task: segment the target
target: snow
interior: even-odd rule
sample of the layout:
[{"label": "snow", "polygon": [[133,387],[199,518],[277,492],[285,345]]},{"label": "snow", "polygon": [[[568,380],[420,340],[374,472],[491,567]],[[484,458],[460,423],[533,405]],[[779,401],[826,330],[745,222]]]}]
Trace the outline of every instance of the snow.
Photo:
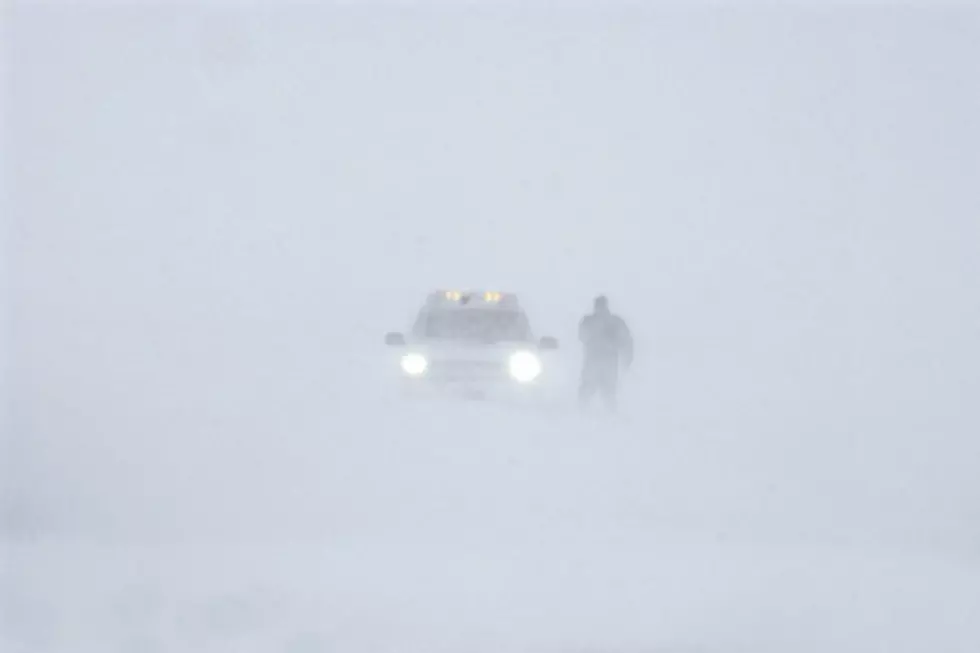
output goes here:
[{"label": "snow", "polygon": [[[631,8],[575,11],[326,7],[30,9],[12,11],[5,127],[10,291],[11,416],[3,431],[0,648],[4,653],[136,651],[750,653],[980,651],[980,407],[980,227],[975,173],[980,169],[980,15],[965,9],[713,12]],[[382,345],[385,331],[404,329],[430,289],[455,285],[520,291],[537,334],[558,336],[566,400],[542,405],[403,400],[392,385],[393,352]],[[637,358],[617,415],[574,409],[575,324],[597,292],[607,292],[637,337]]]},{"label": "snow", "polygon": [[[895,537],[867,543],[846,496],[831,499],[835,519],[789,497],[772,498],[749,473],[733,474],[723,445],[713,449],[702,439],[656,434],[650,422],[529,415],[521,419],[495,407],[445,408],[383,405],[356,414],[357,428],[338,432],[326,418],[320,430],[270,430],[242,440],[242,431],[204,443],[174,442],[145,473],[175,477],[168,483],[154,477],[123,487],[125,503],[82,534],[44,536],[13,545],[15,602],[9,607],[11,650],[336,650],[514,651],[575,649],[682,651],[971,650],[977,641],[980,572],[973,554],[914,550]],[[835,541],[830,526],[855,529]],[[396,422],[411,417],[425,426],[404,428]]]}]

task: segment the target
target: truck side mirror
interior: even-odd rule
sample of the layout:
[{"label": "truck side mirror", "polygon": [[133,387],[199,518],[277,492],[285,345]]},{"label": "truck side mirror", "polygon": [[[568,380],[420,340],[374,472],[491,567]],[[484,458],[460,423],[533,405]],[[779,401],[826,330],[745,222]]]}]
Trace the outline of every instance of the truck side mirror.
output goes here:
[{"label": "truck side mirror", "polygon": [[539,348],[542,350],[557,350],[559,347],[557,339],[553,337],[542,337],[539,342]]},{"label": "truck side mirror", "polygon": [[390,332],[385,335],[385,344],[388,346],[404,346],[406,343],[405,337],[402,333],[396,332]]}]

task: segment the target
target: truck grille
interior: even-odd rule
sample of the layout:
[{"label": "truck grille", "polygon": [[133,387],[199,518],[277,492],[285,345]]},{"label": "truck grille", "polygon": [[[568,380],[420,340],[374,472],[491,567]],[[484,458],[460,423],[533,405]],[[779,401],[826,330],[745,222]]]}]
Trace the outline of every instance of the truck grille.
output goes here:
[{"label": "truck grille", "polygon": [[499,362],[489,361],[433,361],[430,366],[429,372],[432,377],[451,379],[483,379],[499,377],[505,374],[506,370],[504,365]]}]

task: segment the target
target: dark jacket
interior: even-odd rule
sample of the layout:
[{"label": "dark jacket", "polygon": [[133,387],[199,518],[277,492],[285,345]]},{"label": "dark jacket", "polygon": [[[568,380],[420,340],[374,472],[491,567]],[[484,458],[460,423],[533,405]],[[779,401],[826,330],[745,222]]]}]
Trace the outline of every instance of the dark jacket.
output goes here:
[{"label": "dark jacket", "polygon": [[597,312],[584,316],[579,325],[579,338],[584,347],[586,363],[614,363],[621,362],[628,367],[632,363],[633,355],[633,340],[630,332],[624,320],[618,316],[608,312]]}]

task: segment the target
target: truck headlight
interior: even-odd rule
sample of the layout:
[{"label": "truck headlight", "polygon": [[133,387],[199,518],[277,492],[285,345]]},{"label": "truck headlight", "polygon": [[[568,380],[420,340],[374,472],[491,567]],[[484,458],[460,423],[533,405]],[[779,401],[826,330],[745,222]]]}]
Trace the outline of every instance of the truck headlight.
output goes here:
[{"label": "truck headlight", "polygon": [[428,362],[425,357],[417,353],[407,353],[401,359],[401,368],[408,376],[419,376],[425,373],[428,366]]},{"label": "truck headlight", "polygon": [[542,365],[540,359],[535,354],[526,351],[522,351],[513,354],[509,360],[509,370],[512,377],[517,381],[521,383],[528,383],[536,379],[542,373]]}]

